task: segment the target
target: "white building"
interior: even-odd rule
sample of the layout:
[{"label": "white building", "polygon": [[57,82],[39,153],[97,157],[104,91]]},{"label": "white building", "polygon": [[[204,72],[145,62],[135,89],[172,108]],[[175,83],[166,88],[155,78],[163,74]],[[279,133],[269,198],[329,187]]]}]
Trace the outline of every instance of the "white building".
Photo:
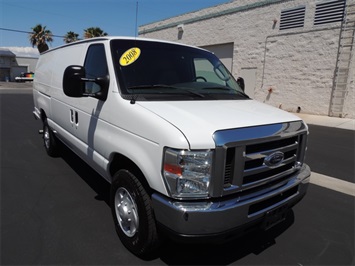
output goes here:
[{"label": "white building", "polygon": [[21,73],[30,72],[34,72],[38,60],[39,54],[38,50],[34,48],[30,47],[0,47],[0,81],[4,81],[6,80],[10,81],[14,81],[16,76],[20,76]]},{"label": "white building", "polygon": [[312,114],[355,118],[355,52],[353,48],[355,25],[355,0],[242,0],[235,0],[227,3],[174,17],[139,27],[139,37],[155,38],[180,42],[205,48],[215,52],[232,72],[235,77],[242,76],[245,80],[247,94],[255,99],[292,112],[300,112]]}]

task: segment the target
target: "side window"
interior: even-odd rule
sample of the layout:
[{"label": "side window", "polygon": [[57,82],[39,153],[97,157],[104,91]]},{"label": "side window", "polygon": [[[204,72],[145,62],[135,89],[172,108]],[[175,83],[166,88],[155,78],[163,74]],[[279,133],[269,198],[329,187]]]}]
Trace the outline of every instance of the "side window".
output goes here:
[{"label": "side window", "polygon": [[[103,77],[108,75],[108,70],[105,52],[104,45],[102,44],[96,44],[90,46],[87,53],[84,66],[86,71],[86,78],[89,78],[94,79],[99,77]],[[100,86],[97,84],[93,82],[86,82],[86,93],[95,93],[99,91],[100,91]]]}]

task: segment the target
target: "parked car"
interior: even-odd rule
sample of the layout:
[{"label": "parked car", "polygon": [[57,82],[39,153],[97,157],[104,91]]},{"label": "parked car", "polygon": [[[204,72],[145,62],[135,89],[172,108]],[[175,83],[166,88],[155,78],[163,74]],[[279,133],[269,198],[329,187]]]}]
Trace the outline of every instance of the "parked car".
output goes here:
[{"label": "parked car", "polygon": [[34,73],[32,72],[22,72],[19,77],[15,77],[15,81],[18,82],[20,82],[33,81],[34,77]]},{"label": "parked car", "polygon": [[229,236],[249,227],[268,229],[283,220],[288,210],[303,198],[306,193],[310,177],[310,169],[304,162],[308,131],[307,125],[297,116],[251,99],[244,92],[232,75],[214,54],[206,50],[176,43],[140,38],[102,37],[77,42],[50,50],[42,54],[37,65],[33,89],[35,117],[43,122],[43,141],[48,155],[53,156],[60,154],[60,142],[64,143],[111,183],[110,201],[116,230],[122,242],[130,251],[139,256],[144,256],[155,250],[161,242],[161,234],[187,239],[195,238],[199,239]]}]

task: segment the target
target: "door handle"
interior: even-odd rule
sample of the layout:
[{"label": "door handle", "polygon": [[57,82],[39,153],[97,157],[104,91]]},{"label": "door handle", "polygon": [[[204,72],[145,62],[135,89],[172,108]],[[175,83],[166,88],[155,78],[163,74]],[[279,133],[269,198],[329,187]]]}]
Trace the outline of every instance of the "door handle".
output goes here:
[{"label": "door handle", "polygon": [[75,123],[77,127],[79,123],[78,118],[78,113],[79,112],[75,111]]},{"label": "door handle", "polygon": [[74,122],[74,112],[71,108],[70,110],[70,123],[73,124]]},{"label": "door handle", "polygon": [[74,109],[70,109],[70,120],[71,124],[76,124],[74,125],[78,126],[79,122],[78,112],[73,110]]}]

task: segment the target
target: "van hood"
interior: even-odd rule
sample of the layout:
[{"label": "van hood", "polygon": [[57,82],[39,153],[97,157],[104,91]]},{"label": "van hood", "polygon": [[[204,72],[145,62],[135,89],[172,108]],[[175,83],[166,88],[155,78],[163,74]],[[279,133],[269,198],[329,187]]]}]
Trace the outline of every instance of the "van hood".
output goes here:
[{"label": "van hood", "polygon": [[215,148],[215,143],[213,139],[213,135],[216,131],[270,124],[301,120],[300,118],[292,114],[268,105],[259,102],[254,100],[227,100],[225,101],[182,101],[160,102],[137,102],[137,104],[154,113],[158,116],[167,121],[181,131],[184,135],[189,143],[191,149],[202,149]]}]

